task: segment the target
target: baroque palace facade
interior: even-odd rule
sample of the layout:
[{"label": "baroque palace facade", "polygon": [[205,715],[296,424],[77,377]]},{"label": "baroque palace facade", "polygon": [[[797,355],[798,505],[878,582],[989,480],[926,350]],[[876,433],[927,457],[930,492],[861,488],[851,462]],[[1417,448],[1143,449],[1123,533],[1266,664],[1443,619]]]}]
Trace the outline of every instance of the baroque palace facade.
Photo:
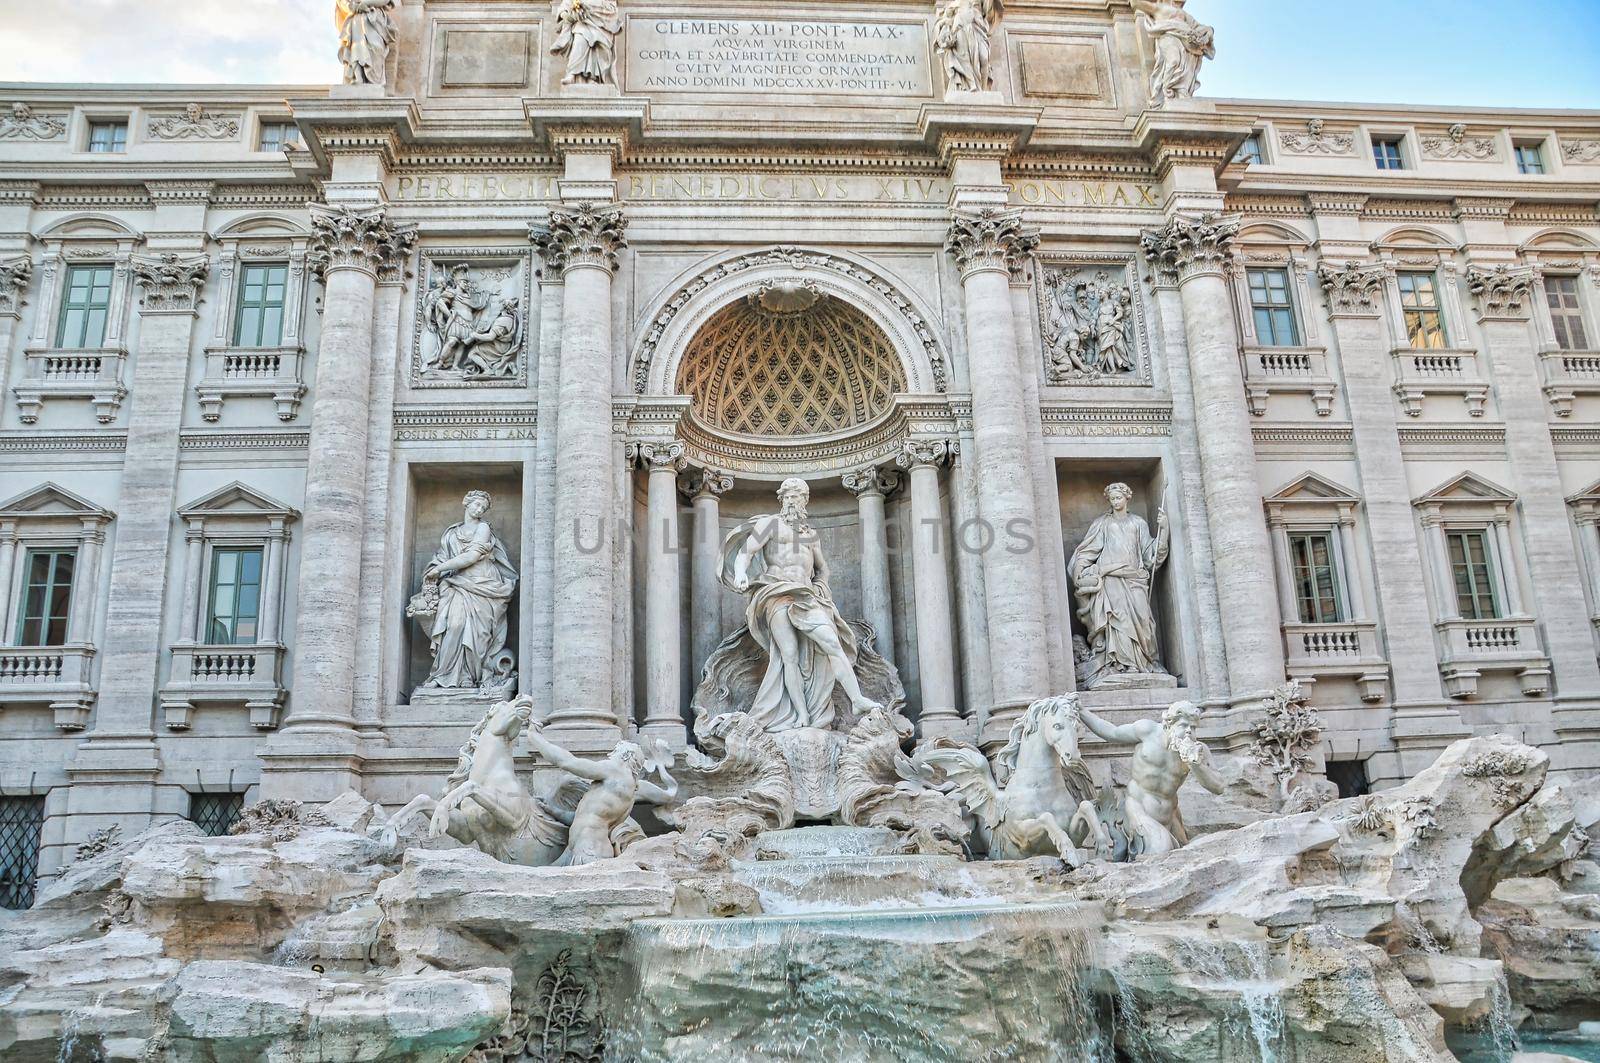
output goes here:
[{"label": "baroque palace facade", "polygon": [[[704,666],[745,615],[722,576],[724,535],[773,506],[779,483],[802,478],[838,605],[899,674],[919,734],[999,742],[1030,700],[1077,687],[1094,710],[1123,721],[1188,698],[1206,709],[1202,734],[1221,749],[1249,744],[1264,691],[1297,677],[1323,713],[1328,772],[1348,793],[1407,779],[1457,737],[1502,729],[1544,749],[1567,774],[1600,770],[1600,114],[1196,99],[1212,33],[1176,2],[994,0],[818,0],[773,17],[770,3],[404,1],[339,5],[344,87],[4,85],[0,126],[0,844],[12,907],[97,831],[189,816],[216,830],[257,796],[325,800],[350,787],[389,805],[432,787],[489,701],[515,688],[533,696],[553,741],[592,754],[633,733],[685,747]],[[464,582],[461,550],[488,573]]]}]

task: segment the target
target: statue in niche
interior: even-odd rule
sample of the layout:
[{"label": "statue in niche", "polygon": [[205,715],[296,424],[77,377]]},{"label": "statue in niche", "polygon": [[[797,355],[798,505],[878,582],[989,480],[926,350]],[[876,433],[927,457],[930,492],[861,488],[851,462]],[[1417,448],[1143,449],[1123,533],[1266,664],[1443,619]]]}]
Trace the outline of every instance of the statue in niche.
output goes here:
[{"label": "statue in niche", "polygon": [[944,0],[937,9],[935,29],[935,48],[944,60],[947,92],[978,92],[994,90],[992,63],[993,36],[1004,14],[1003,0]]},{"label": "statue in niche", "polygon": [[828,568],[815,532],[807,520],[808,485],[802,479],[785,479],[778,491],[782,511],[742,522],[725,540],[721,581],[732,590],[750,598],[746,614],[748,631],[767,656],[766,670],[749,711],[771,731],[804,728],[830,729],[835,718],[832,700],[835,684],[845,691],[857,716],[882,707],[864,694],[856,676],[857,639],[832,600]]},{"label": "statue in niche", "polygon": [[[579,866],[615,857],[630,843],[644,836],[630,816],[635,803],[640,801],[657,805],[671,805],[676,799],[677,785],[667,770],[673,758],[663,741],[657,740],[649,753],[631,741],[620,742],[605,760],[593,761],[577,757],[543,736],[536,721],[527,733],[529,745],[552,765],[591,783],[577,805],[569,825],[567,847],[554,866]],[[646,776],[659,773],[661,786],[647,781]]]},{"label": "statue in niche", "polygon": [[1164,676],[1159,660],[1157,634],[1151,599],[1152,580],[1169,555],[1170,530],[1164,508],[1158,512],[1156,533],[1152,535],[1145,520],[1128,510],[1134,492],[1125,483],[1113,483],[1104,490],[1111,511],[1096,519],[1070,559],[1069,570],[1086,641],[1077,664],[1081,687],[1132,685],[1126,677]]},{"label": "statue in niche", "polygon": [[433,285],[422,300],[423,330],[434,348],[423,360],[422,371],[425,376],[490,380],[516,378],[524,329],[520,298],[505,294],[476,280],[467,264],[455,266]]},{"label": "statue in niche", "polygon": [[1150,107],[1161,108],[1170,100],[1192,98],[1198,89],[1198,77],[1202,61],[1215,58],[1214,29],[1201,23],[1184,10],[1184,0],[1131,0],[1134,10],[1138,13],[1140,26],[1153,42],[1154,57],[1150,94]]},{"label": "statue in niche", "polygon": [[439,548],[424,572],[422,590],[411,600],[406,613],[428,626],[434,666],[420,690],[469,690],[496,697],[508,697],[515,687],[514,659],[507,649],[507,609],[519,579],[504,546],[484,518],[492,503],[488,492],[474,490],[464,496],[464,520],[446,529]]},{"label": "statue in niche", "polygon": [[555,11],[557,33],[550,50],[551,54],[567,56],[567,67],[561,84],[587,83],[599,85],[614,84],[615,37],[622,27],[616,0],[558,0]]},{"label": "statue in niche", "polygon": [[398,35],[392,12],[397,0],[336,0],[336,20],[340,43],[339,58],[344,68],[344,82],[351,85],[384,85],[386,81],[386,63],[389,50]]},{"label": "statue in niche", "polygon": [[1131,856],[1158,855],[1179,848],[1189,841],[1179,808],[1178,791],[1191,772],[1206,790],[1221,795],[1227,783],[1209,763],[1209,750],[1193,733],[1202,713],[1193,702],[1178,701],[1164,711],[1161,720],[1138,720],[1118,727],[1079,705],[1076,713],[1089,731],[1108,742],[1134,745],[1131,777],[1125,790],[1122,808],[1131,842]]},{"label": "statue in niche", "polygon": [[1091,382],[1103,377],[1135,374],[1139,368],[1134,327],[1133,292],[1128,284],[1114,284],[1106,272],[1071,271],[1048,269],[1043,278],[1045,311],[1043,329],[1048,381],[1051,385]]}]

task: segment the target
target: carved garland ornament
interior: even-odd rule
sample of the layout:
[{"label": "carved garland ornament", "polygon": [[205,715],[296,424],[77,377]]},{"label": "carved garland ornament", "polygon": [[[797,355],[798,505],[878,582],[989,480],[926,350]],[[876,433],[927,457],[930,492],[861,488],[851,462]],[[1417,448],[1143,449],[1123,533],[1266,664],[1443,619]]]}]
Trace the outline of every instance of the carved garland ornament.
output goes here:
[{"label": "carved garland ornament", "polygon": [[412,249],[416,238],[416,226],[391,224],[383,207],[360,210],[347,207],[335,208],[314,203],[311,210],[312,236],[308,263],[320,278],[338,269],[355,269],[374,273],[399,266]]},{"label": "carved garland ornament", "polygon": [[963,278],[984,270],[1001,271],[1009,275],[1021,260],[1035,251],[1041,241],[1038,230],[1023,227],[1021,212],[991,208],[969,213],[953,212],[945,248],[954,258]]},{"label": "carved garland ornament", "polygon": [[1497,154],[1494,141],[1491,137],[1467,137],[1467,128],[1464,124],[1458,123],[1451,126],[1445,136],[1434,135],[1421,138],[1421,147],[1426,157],[1444,160],[1457,160],[1462,159],[1483,161],[1494,159]]},{"label": "carved garland ornament", "polygon": [[199,103],[191,103],[183,113],[151,118],[147,127],[149,136],[155,140],[180,140],[189,139],[212,140],[230,140],[238,137],[241,126],[237,117],[208,112]]},{"label": "carved garland ornament", "polygon": [[167,254],[152,258],[138,258],[133,260],[132,266],[135,280],[146,289],[141,306],[147,312],[174,312],[193,311],[199,303],[199,294],[209,274],[210,262],[204,257],[185,259],[176,254]]},{"label": "carved garland ornament", "polygon": [[1379,310],[1379,300],[1388,275],[1386,267],[1379,265],[1364,265],[1350,260],[1342,267],[1324,264],[1319,267],[1317,275],[1328,297],[1331,309],[1336,313],[1354,313],[1376,314]]},{"label": "carved garland ornament", "polygon": [[1528,267],[1516,268],[1504,265],[1498,265],[1490,269],[1469,267],[1467,277],[1471,294],[1478,299],[1484,315],[1492,317],[1521,317],[1525,312],[1526,303],[1533,291],[1535,271]]},{"label": "carved garland ornament", "polygon": [[1600,162],[1600,139],[1590,139],[1572,140],[1562,139],[1561,144],[1564,161],[1571,163],[1589,163]]},{"label": "carved garland ornament", "polygon": [[1286,151],[1299,154],[1345,155],[1353,153],[1354,133],[1333,133],[1325,131],[1324,119],[1315,118],[1308,121],[1306,131],[1284,131],[1280,134],[1279,143]]},{"label": "carved garland ornament", "polygon": [[1230,262],[1232,246],[1238,234],[1241,222],[1239,218],[1209,213],[1195,219],[1179,217],[1171,219],[1162,229],[1145,231],[1141,236],[1141,246],[1146,256],[1158,273],[1183,279],[1210,272],[1223,272]]},{"label": "carved garland ornament", "polygon": [[66,121],[64,116],[38,114],[27,104],[17,102],[12,104],[10,115],[0,115],[0,140],[11,139],[28,139],[46,141],[64,136],[66,131]]},{"label": "carved garland ornament", "polygon": [[[648,390],[650,372],[660,341],[675,318],[706,288],[729,277],[757,268],[779,266],[799,271],[814,269],[825,270],[869,287],[893,306],[900,313],[923,346],[930,366],[936,392],[945,393],[948,388],[946,365],[932,330],[922,316],[894,286],[878,275],[849,261],[825,252],[803,251],[793,247],[781,246],[718,264],[695,276],[677,291],[652,321],[637,356],[634,369],[634,390],[641,395]],[[551,261],[540,241],[541,235],[536,231],[533,237],[548,265]]]}]

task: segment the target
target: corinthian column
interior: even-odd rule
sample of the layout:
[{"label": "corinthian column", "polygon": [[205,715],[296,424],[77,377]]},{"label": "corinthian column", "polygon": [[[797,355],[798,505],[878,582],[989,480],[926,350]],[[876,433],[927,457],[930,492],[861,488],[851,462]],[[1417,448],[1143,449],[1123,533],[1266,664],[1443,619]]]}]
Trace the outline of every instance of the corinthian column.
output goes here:
[{"label": "corinthian column", "polygon": [[319,348],[306,477],[304,539],[301,557],[292,689],[285,729],[342,730],[354,727],[354,665],[359,611],[364,607],[354,590],[359,586],[367,473],[368,409],[371,376],[375,297],[380,269],[408,254],[415,240],[415,229],[391,224],[382,208],[359,209],[312,206],[312,265],[323,278],[325,307]]},{"label": "corinthian column", "polygon": [[846,473],[842,479],[843,486],[857,498],[862,543],[860,567],[863,615],[875,631],[875,650],[892,665],[894,656],[894,630],[889,578],[889,568],[885,505],[886,495],[898,487],[898,472],[880,470],[877,466],[867,466]]},{"label": "corinthian column", "polygon": [[993,674],[993,707],[982,737],[986,741],[1005,737],[1012,723],[1030,702],[1048,693],[1049,674],[1033,474],[1027,437],[1025,391],[1018,359],[1010,290],[1011,263],[1037,246],[1037,234],[1022,227],[1019,213],[988,208],[973,212],[955,212],[946,245],[962,275],[973,420],[974,471],[978,484],[978,515],[984,527],[982,541],[972,544],[983,551],[983,567],[991,659],[997,664]]},{"label": "corinthian column", "polygon": [[630,457],[648,474],[645,537],[646,575],[645,621],[645,718],[642,729],[645,734],[662,738],[677,749],[687,743],[681,708],[682,600],[678,551],[679,527],[677,503],[677,475],[685,466],[683,443],[632,443]]},{"label": "corinthian column", "polygon": [[693,541],[691,549],[691,669],[696,681],[722,638],[721,589],[719,574],[721,563],[720,496],[732,490],[734,481],[727,473],[707,468],[691,470],[681,483],[681,488],[690,499],[693,510]]},{"label": "corinthian column", "polygon": [[921,699],[920,731],[924,739],[962,734],[966,729],[956,704],[954,660],[956,650],[953,637],[949,565],[944,549],[945,521],[940,498],[939,469],[953,453],[954,445],[944,440],[912,440],[905,442],[896,463],[910,471],[913,555],[916,590],[914,597]]},{"label": "corinthian column", "polygon": [[1146,232],[1141,239],[1145,253],[1155,270],[1177,275],[1190,365],[1207,510],[1211,534],[1231,701],[1253,698],[1284,680],[1284,661],[1277,596],[1268,537],[1230,298],[1223,274],[1240,224],[1237,219],[1208,215],[1198,219],[1174,218],[1161,230]]},{"label": "corinthian column", "polygon": [[587,203],[550,210],[549,242],[562,250],[564,278],[559,379],[560,412],[557,425],[553,554],[552,737],[570,748],[608,748],[622,733],[613,704],[613,605],[612,328],[612,281],[625,240],[626,220],[620,208]]}]

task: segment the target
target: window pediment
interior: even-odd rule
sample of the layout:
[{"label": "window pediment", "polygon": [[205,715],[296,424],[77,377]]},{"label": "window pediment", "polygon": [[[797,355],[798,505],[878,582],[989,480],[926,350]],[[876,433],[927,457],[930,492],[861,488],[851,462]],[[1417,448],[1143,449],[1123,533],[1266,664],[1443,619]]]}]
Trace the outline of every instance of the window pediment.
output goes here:
[{"label": "window pediment", "polygon": [[1517,496],[1505,489],[1471,472],[1461,474],[1438,486],[1413,501],[1415,506],[1458,506],[1484,504],[1503,507],[1516,504]]},{"label": "window pediment", "polygon": [[69,518],[86,519],[101,523],[110,522],[114,517],[113,513],[56,484],[47,482],[0,504],[0,520],[12,520],[50,518]]}]

